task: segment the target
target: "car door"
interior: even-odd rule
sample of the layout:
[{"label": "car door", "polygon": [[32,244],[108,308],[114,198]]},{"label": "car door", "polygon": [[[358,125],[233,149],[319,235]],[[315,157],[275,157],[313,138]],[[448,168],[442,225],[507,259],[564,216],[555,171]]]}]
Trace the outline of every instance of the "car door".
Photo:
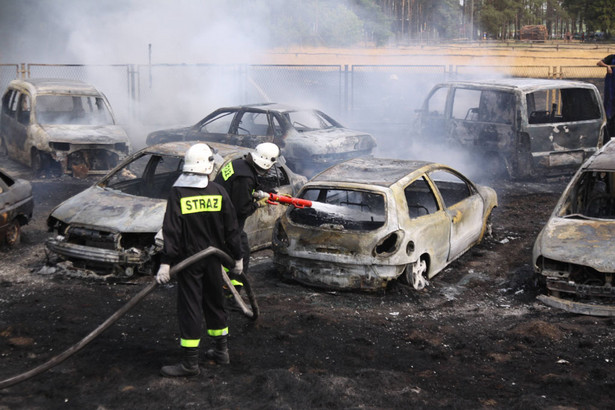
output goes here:
[{"label": "car door", "polygon": [[461,176],[446,169],[442,169],[429,172],[429,177],[438,189],[445,211],[448,216],[450,225],[449,250],[448,261],[452,261],[459,256],[475,243],[478,241],[482,228],[484,203],[482,198],[472,184]]},{"label": "car door", "polygon": [[[270,204],[256,210],[256,212],[247,219],[244,229],[248,236],[250,244],[252,250],[264,248],[270,246],[272,239],[273,226],[276,220],[287,210],[286,206],[278,204]],[[285,167],[279,164],[275,164],[264,176],[259,177],[259,189],[265,192],[274,192],[280,195],[292,195],[293,193],[289,177]]]},{"label": "car door", "polygon": [[423,105],[419,115],[419,125],[421,136],[442,140],[446,135],[446,131],[448,127],[448,123],[446,119],[447,98],[449,93],[449,86],[438,86],[430,92]]},{"label": "car door", "polygon": [[274,129],[271,117],[268,112],[259,110],[244,109],[239,111],[236,116],[231,129],[229,137],[229,144],[252,148],[263,142],[274,142]]},{"label": "car door", "polygon": [[449,214],[440,206],[437,193],[424,176],[413,180],[404,190],[404,195],[408,211],[409,221],[404,218],[399,218],[408,237],[408,243],[412,243],[417,257],[425,254],[429,255],[430,263],[428,275],[432,276],[447,265],[450,245],[449,239],[451,226]]},{"label": "car door", "polygon": [[25,163],[29,157],[27,140],[28,128],[30,121],[30,96],[12,89],[3,99],[2,116],[2,133],[9,156],[18,159]]},{"label": "car door", "polygon": [[526,99],[528,124],[524,124],[523,130],[528,133],[531,143],[531,149],[535,162],[547,167],[571,167],[575,169],[583,163],[588,156],[595,152],[602,134],[601,130],[604,118],[600,105],[601,101],[592,88],[571,88],[563,87],[556,89],[547,89],[537,90],[527,94]]},{"label": "car door", "polygon": [[229,144],[232,129],[235,119],[238,110],[232,109],[227,109],[223,110],[217,111],[205,118],[187,133],[186,140],[194,140],[225,143]]}]

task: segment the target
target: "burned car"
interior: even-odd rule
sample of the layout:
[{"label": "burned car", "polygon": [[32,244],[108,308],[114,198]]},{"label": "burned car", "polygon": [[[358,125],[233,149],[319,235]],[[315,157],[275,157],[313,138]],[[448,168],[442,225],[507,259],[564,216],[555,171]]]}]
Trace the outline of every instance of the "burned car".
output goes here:
[{"label": "burned car", "polygon": [[31,183],[25,180],[11,177],[6,171],[0,169],[0,245],[4,244],[10,246],[16,245],[20,241],[21,233],[21,226],[28,224],[32,217],[34,206]]},{"label": "burned car", "polygon": [[421,290],[432,277],[482,239],[490,227],[490,213],[497,204],[497,193],[489,187],[476,185],[452,168],[441,164],[419,161],[366,158],[356,158],[334,166],[317,175],[302,188],[298,197],[312,202],[311,207],[290,208],[275,225],[272,244],[275,265],[282,277],[310,285],[330,289],[347,289],[372,291],[385,288],[390,281],[400,278]]},{"label": "burned car", "polygon": [[536,239],[533,250],[533,265],[540,281],[547,293],[540,296],[539,300],[551,306],[575,313],[599,316],[615,316],[615,289],[613,280],[615,275],[615,142],[609,142],[579,169],[563,193],[549,219]]},{"label": "burned car", "polygon": [[459,148],[484,165],[485,173],[496,177],[527,178],[538,176],[551,176],[572,175],[585,160],[600,148],[605,141],[606,118],[600,94],[593,84],[577,81],[526,79],[500,79],[483,81],[453,81],[435,85],[426,98],[418,114],[418,128],[421,136],[446,142],[451,148]]},{"label": "burned car", "polygon": [[0,122],[0,147],[10,157],[31,167],[36,175],[43,173],[58,174],[71,174],[77,178],[95,174],[104,175],[128,155],[131,148],[127,133],[116,123],[110,104],[104,95],[92,85],[80,81],[60,79],[25,79],[11,81],[3,95]]},{"label": "burned car", "polygon": [[[148,274],[157,268],[158,256],[162,244],[155,240],[156,233],[161,229],[168,195],[173,184],[181,173],[184,154],[194,141],[161,144],[147,147],[134,154],[111,172],[89,188],[65,201],[52,210],[47,220],[48,228],[58,234],[46,242],[47,249],[64,259],[71,261],[74,267],[88,269],[98,274],[113,274],[117,276],[130,276],[135,273]],[[274,222],[284,210],[282,206],[268,206],[257,210],[246,222],[245,229],[253,250],[269,246]],[[284,158],[280,157],[274,166],[259,181],[262,189],[290,195],[295,194],[306,181],[305,177],[293,173],[284,163]],[[248,153],[251,149],[215,143],[208,143],[214,151],[215,163],[212,179],[225,164]]]},{"label": "burned car", "polygon": [[303,109],[275,103],[258,104],[220,108],[208,115],[192,127],[156,131],[149,134],[146,140],[147,145],[170,141],[191,140],[213,141],[253,148],[261,142],[273,142],[279,146],[290,167],[296,172],[310,177],[318,171],[350,158],[370,154],[376,145],[375,139],[369,134],[348,129],[321,111],[312,109]]}]

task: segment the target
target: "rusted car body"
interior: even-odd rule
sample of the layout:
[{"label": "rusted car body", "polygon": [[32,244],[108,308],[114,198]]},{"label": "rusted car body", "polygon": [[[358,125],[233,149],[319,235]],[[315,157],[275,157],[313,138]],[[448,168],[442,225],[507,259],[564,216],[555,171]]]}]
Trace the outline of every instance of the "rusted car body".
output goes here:
[{"label": "rusted car body", "polygon": [[421,135],[447,143],[452,147],[459,147],[482,163],[486,173],[497,177],[526,178],[537,176],[553,176],[570,175],[605,142],[606,118],[600,94],[593,84],[577,81],[526,79],[500,79],[483,81],[455,81],[438,84],[431,90],[419,111],[418,125]]},{"label": "rusted car body", "polygon": [[[60,256],[73,262],[75,266],[90,269],[99,274],[113,274],[117,276],[130,276],[135,273],[150,274],[158,265],[157,255],[162,245],[154,238],[161,228],[168,194],[173,184],[182,171],[184,153],[195,141],[160,144],[147,147],[134,154],[93,186],[67,200],[52,210],[47,221],[50,230],[57,232],[56,236],[48,240],[46,245],[49,250]],[[282,206],[268,206],[257,210],[246,222],[245,230],[248,235],[252,249],[259,249],[270,245],[273,224],[284,210]],[[294,195],[306,181],[305,177],[295,174],[283,163],[285,158],[281,157],[267,174],[260,179],[261,190],[274,190],[282,194]],[[215,176],[224,164],[248,153],[251,149],[215,143],[208,143],[215,152],[215,166],[211,178]]]},{"label": "rusted car body", "polygon": [[25,180],[11,177],[6,171],[0,169],[0,245],[4,244],[9,246],[13,246],[19,243],[21,234],[21,226],[28,224],[32,217],[34,206],[31,183]]},{"label": "rusted car body", "polygon": [[538,297],[546,304],[571,312],[599,316],[615,316],[615,289],[613,281],[615,273],[615,142],[609,142],[580,168],[564,191],[551,216],[536,239],[533,250],[533,262],[535,270],[548,293]]},{"label": "rusted car body", "polygon": [[190,140],[212,141],[248,147],[254,147],[261,142],[273,142],[279,146],[290,167],[296,172],[309,177],[330,166],[350,158],[370,154],[376,145],[374,138],[369,134],[348,129],[321,111],[310,109],[303,109],[281,104],[264,103],[259,104],[219,108],[191,127],[156,131],[148,135],[146,141],[148,145],[169,141]]},{"label": "rusted car body", "polygon": [[492,188],[476,185],[456,171],[444,165],[429,162],[370,158],[356,158],[336,165],[317,175],[302,188],[298,197],[313,201],[312,207],[289,209],[276,224],[273,235],[274,264],[282,276],[313,286],[331,289],[348,289],[372,291],[385,288],[389,282],[400,277],[418,289],[423,288],[432,277],[482,239],[489,226],[489,217],[493,208],[497,205],[497,195]]},{"label": "rusted car body", "polygon": [[0,121],[0,146],[10,157],[31,167],[36,175],[40,173],[69,174],[78,177],[90,175],[103,175],[114,167],[129,154],[131,147],[127,134],[123,128],[116,124],[111,107],[105,96],[92,85],[77,80],[53,79],[11,80],[2,98],[2,111]]}]

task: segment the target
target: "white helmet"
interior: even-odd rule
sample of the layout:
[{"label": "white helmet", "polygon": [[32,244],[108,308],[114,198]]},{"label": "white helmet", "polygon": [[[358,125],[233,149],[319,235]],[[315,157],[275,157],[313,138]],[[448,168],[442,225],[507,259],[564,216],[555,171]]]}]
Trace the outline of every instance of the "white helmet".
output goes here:
[{"label": "white helmet", "polygon": [[185,155],[183,168],[183,172],[208,175],[213,171],[214,163],[214,156],[212,150],[207,144],[197,143],[189,148]]},{"label": "white helmet", "polygon": [[251,153],[252,159],[255,164],[260,168],[264,170],[269,170],[277,160],[278,156],[280,155],[280,151],[277,145],[273,143],[267,142],[256,145],[255,152]]}]

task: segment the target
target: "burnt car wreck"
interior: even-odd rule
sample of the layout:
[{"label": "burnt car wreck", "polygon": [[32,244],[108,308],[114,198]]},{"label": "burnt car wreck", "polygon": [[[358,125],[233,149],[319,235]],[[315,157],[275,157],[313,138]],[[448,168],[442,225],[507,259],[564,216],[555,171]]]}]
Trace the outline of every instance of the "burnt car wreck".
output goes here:
[{"label": "burnt car wreck", "polygon": [[605,142],[606,119],[600,94],[593,84],[577,81],[524,79],[500,79],[484,81],[455,81],[438,84],[431,90],[418,113],[419,133],[425,137],[439,139],[453,147],[458,147],[483,164],[488,175],[518,179],[570,175]]},{"label": "burnt car wreck", "polygon": [[[160,144],[145,148],[126,159],[121,165],[90,187],[65,201],[52,210],[47,220],[49,230],[57,235],[47,240],[46,245],[51,254],[70,262],[74,268],[88,270],[98,275],[131,276],[135,274],[151,274],[158,264],[158,255],[163,243],[156,240],[156,235],[161,229],[168,195],[173,184],[181,173],[185,152],[195,141]],[[269,246],[274,222],[285,209],[280,206],[261,207],[247,219],[245,227],[253,250]],[[284,158],[280,157],[274,166],[259,181],[262,189],[276,191],[284,195],[294,195],[306,181],[305,177],[293,173],[284,163]],[[247,154],[250,149],[222,144],[209,143],[215,154],[215,164],[211,178],[228,162]]]},{"label": "burnt car wreck", "polygon": [[350,160],[332,167],[314,177],[300,191],[299,198],[313,202],[311,207],[289,209],[276,223],[273,234],[274,264],[282,276],[308,285],[330,289],[374,291],[384,289],[390,282],[399,278],[420,290],[425,287],[430,279],[480,241],[489,230],[489,217],[493,208],[497,205],[497,195],[491,188],[474,184],[454,169],[444,165],[429,162],[372,158],[363,157]]},{"label": "burnt car wreck", "polygon": [[613,239],[615,235],[615,145],[611,142],[587,161],[579,170],[563,193],[547,223],[537,237],[533,251],[534,268],[547,293],[539,296],[539,300],[551,306],[575,313],[599,316],[615,316],[615,287],[613,287],[613,278],[615,274],[615,245]]},{"label": "burnt car wreck", "polygon": [[198,140],[216,142],[253,148],[261,142],[272,142],[278,145],[288,164],[295,172],[310,177],[330,166],[348,159],[370,154],[376,145],[375,139],[368,133],[348,129],[320,110],[299,108],[278,103],[262,103],[248,105],[219,108],[191,127],[156,131],[149,134],[146,140],[147,145],[165,142],[187,140]]},{"label": "burnt car wreck", "polygon": [[2,98],[2,110],[0,122],[0,148],[11,158],[31,167],[35,175],[44,174],[62,175],[67,174],[82,178],[88,175],[103,175],[113,168],[130,153],[131,146],[125,130],[116,123],[110,104],[104,95],[92,85],[80,81],[60,79],[29,79],[11,81]]}]

